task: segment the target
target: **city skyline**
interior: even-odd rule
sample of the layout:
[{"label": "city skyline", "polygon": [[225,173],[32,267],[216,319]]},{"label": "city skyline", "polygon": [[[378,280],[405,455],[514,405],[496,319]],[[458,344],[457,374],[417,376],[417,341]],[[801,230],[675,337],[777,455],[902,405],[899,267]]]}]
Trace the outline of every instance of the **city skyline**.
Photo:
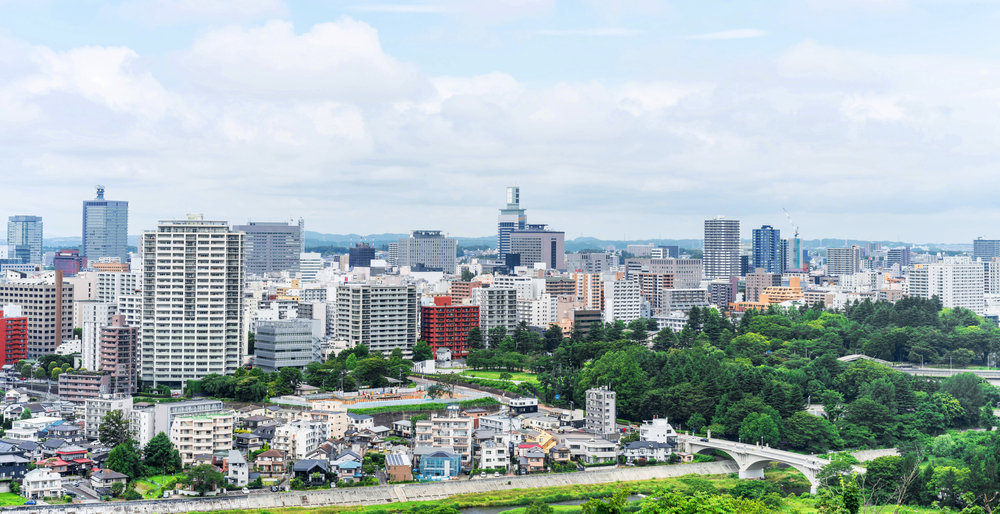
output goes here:
[{"label": "city skyline", "polygon": [[953,243],[970,241],[1000,220],[989,194],[1000,182],[988,166],[995,158],[997,91],[1000,82],[989,41],[998,6],[973,1],[956,10],[939,1],[731,3],[725,16],[707,15],[709,7],[668,3],[472,2],[451,1],[315,4],[261,0],[236,11],[222,4],[131,0],[122,2],[53,4],[13,1],[0,5],[0,107],[1,165],[11,177],[4,215],[41,215],[51,236],[75,236],[80,202],[92,196],[93,183],[106,184],[116,199],[129,201],[133,234],[191,212],[231,222],[306,218],[311,230],[324,233],[404,233],[423,226],[469,236],[489,235],[506,185],[522,187],[522,206],[572,239],[582,235],[616,239],[697,237],[703,220],[721,213],[750,227],[768,224],[788,231],[780,209],[788,208],[806,240],[825,237]]}]

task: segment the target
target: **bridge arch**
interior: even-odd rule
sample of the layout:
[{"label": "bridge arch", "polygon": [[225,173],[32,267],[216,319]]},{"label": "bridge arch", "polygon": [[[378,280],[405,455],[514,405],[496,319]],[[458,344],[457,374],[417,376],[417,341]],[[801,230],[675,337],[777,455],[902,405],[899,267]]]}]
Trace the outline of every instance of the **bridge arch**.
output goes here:
[{"label": "bridge arch", "polygon": [[775,462],[786,465],[800,472],[806,478],[810,485],[810,494],[816,494],[820,484],[816,471],[810,468],[796,463],[773,458],[759,458],[749,457],[745,466],[741,465],[740,474],[740,478],[747,478],[764,479],[763,471],[770,463]]}]

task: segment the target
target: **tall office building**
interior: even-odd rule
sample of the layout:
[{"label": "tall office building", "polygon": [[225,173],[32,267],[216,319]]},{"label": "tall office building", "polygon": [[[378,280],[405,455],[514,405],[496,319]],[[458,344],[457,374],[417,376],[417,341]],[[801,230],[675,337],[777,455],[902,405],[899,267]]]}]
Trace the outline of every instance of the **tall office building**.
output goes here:
[{"label": "tall office building", "polygon": [[521,208],[519,204],[519,187],[511,186],[506,188],[506,207],[501,209],[498,218],[498,244],[499,260],[504,263],[506,256],[510,249],[510,233],[515,230],[522,230],[526,228],[526,216],[525,209]]},{"label": "tall office building", "polygon": [[7,242],[9,249],[9,258],[20,259],[23,264],[42,264],[43,228],[42,218],[38,216],[17,215],[9,217],[7,237]]},{"label": "tall office building", "polygon": [[827,275],[831,276],[850,275],[861,271],[862,267],[861,249],[858,245],[854,245],[849,248],[827,248]]},{"label": "tall office building", "polygon": [[986,262],[990,261],[996,257],[1000,257],[1000,240],[992,239],[986,239],[978,238],[973,241],[973,259],[977,259]]},{"label": "tall office building", "polygon": [[0,283],[0,306],[12,304],[20,307],[21,315],[27,317],[28,343],[27,353],[29,359],[56,352],[56,348],[64,341],[72,338],[73,330],[73,285],[63,281],[61,272],[56,272],[55,279],[52,283],[40,280],[31,280]]},{"label": "tall office building", "polygon": [[661,245],[652,249],[650,253],[650,257],[655,259],[672,258],[679,258],[679,246],[675,245]]},{"label": "tall office building", "polygon": [[242,364],[246,349],[243,321],[245,233],[230,230],[226,221],[206,221],[199,215],[190,215],[184,220],[161,221],[156,230],[143,233],[141,243],[142,263],[141,378],[145,383],[179,385],[211,373],[230,375]]},{"label": "tall office building", "polygon": [[245,225],[234,226],[233,230],[246,233],[246,274],[261,277],[268,273],[293,272],[298,271],[300,255],[303,251],[304,234],[300,224],[281,222],[250,222]]},{"label": "tall office building", "polygon": [[776,229],[769,225],[763,225],[761,228],[752,230],[752,264],[755,269],[763,269],[770,273],[780,273],[785,270],[780,266],[783,260],[781,249],[782,248],[780,234],[780,230]]},{"label": "tall office building", "polygon": [[[910,266],[911,260],[911,251],[909,246],[905,246],[907,247],[888,249],[885,262],[886,267],[890,267],[897,264],[902,268]],[[991,261],[992,258],[982,259],[987,262]]]},{"label": "tall office building", "polygon": [[457,240],[443,235],[441,231],[435,230],[414,230],[409,238],[399,239],[398,244],[397,266],[410,266],[413,271],[441,271],[452,274],[456,273],[457,249]]},{"label": "tall office building", "polygon": [[339,284],[336,290],[336,309],[334,337],[339,340],[347,341],[351,347],[362,343],[370,349],[388,355],[397,347],[408,357],[412,354],[412,347],[416,344],[419,327],[419,294],[414,284],[401,285],[356,283]]},{"label": "tall office building", "polygon": [[548,230],[545,225],[528,225],[526,229],[512,231],[509,235],[509,253],[520,255],[519,261],[520,265],[530,267],[537,263],[544,263],[548,269],[559,270],[565,270],[564,232]]},{"label": "tall office building", "polygon": [[113,257],[124,263],[129,260],[127,235],[128,227],[128,201],[109,201],[104,198],[105,187],[98,184],[96,199],[83,202],[82,250],[81,255],[87,262],[95,262],[104,257]]},{"label": "tall office building", "polygon": [[950,257],[941,262],[925,264],[911,271],[908,278],[909,295],[925,298],[938,297],[943,307],[948,308],[962,307],[981,315],[985,313],[984,289],[985,291],[983,263],[973,262],[967,257]]},{"label": "tall office building", "polygon": [[375,257],[375,249],[372,244],[362,241],[351,246],[349,250],[349,265],[351,268],[364,267],[369,267],[371,262]]},{"label": "tall office building", "polygon": [[703,256],[704,276],[710,279],[731,277],[740,275],[740,220],[726,219],[722,216],[704,221],[704,247]]},{"label": "tall office building", "polygon": [[308,319],[283,319],[285,320],[257,321],[255,333],[256,337],[254,365],[266,372],[273,372],[285,367],[293,367],[303,369],[311,362],[315,361],[312,327],[312,321]]}]

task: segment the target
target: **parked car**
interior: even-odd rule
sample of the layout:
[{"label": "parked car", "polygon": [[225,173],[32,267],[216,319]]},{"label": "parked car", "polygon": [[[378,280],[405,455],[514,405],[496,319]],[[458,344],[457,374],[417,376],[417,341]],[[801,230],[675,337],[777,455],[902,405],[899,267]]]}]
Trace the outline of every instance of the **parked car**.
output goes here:
[{"label": "parked car", "polygon": [[24,502],[24,505],[35,505],[38,503],[34,500],[26,500],[28,501]]},{"label": "parked car", "polygon": [[271,486],[270,488],[271,492],[278,492],[279,489],[278,486]]},{"label": "parked car", "polygon": [[244,494],[249,494],[249,492],[248,488],[245,487],[241,489],[241,492]]}]

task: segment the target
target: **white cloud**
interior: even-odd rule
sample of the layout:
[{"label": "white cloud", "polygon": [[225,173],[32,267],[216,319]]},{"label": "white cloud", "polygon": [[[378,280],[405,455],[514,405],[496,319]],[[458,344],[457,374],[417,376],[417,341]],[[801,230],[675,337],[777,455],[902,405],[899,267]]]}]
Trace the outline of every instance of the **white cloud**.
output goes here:
[{"label": "white cloud", "polygon": [[405,14],[438,14],[450,12],[447,6],[440,4],[361,4],[351,7],[352,11],[365,12]]},{"label": "white cloud", "polygon": [[754,29],[734,29],[730,30],[686,36],[685,39],[696,40],[721,40],[740,39],[757,38],[766,36],[767,32],[762,30]]},{"label": "white cloud", "polygon": [[168,25],[181,22],[198,21],[222,21],[230,23],[241,20],[250,20],[278,16],[286,16],[289,11],[282,0],[240,0],[236,2],[229,0],[128,0],[119,6],[120,12],[126,17],[139,20],[150,25]]},{"label": "white cloud", "polygon": [[855,122],[878,121],[901,121],[905,116],[904,111],[899,104],[899,98],[882,96],[869,96],[853,95],[844,99],[841,105],[841,113],[848,119]]},{"label": "white cloud", "polygon": [[566,36],[573,37],[577,36],[588,37],[631,37],[640,35],[645,32],[641,30],[624,28],[620,27],[598,27],[594,28],[574,29],[566,29],[562,30],[552,29],[540,30],[536,32],[540,36]]}]

